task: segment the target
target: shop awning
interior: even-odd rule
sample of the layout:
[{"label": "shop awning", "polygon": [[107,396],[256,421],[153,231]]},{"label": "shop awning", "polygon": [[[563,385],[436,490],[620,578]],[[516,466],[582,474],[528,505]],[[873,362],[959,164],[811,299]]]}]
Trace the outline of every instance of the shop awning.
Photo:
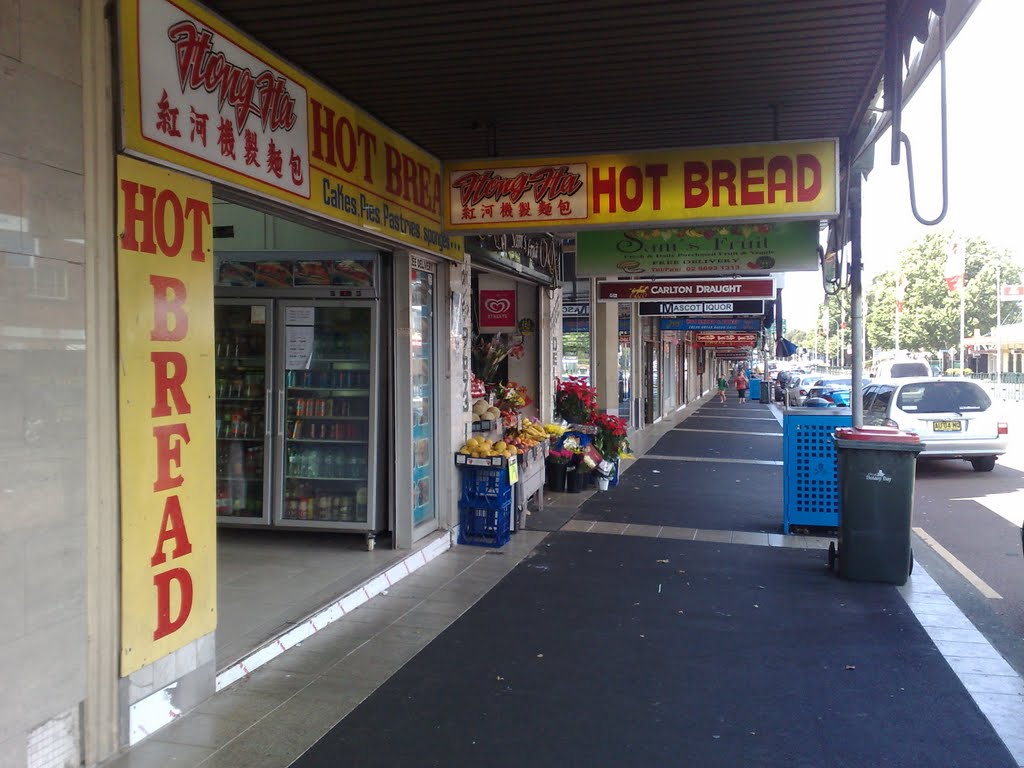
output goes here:
[{"label": "shop awning", "polygon": [[[887,50],[903,59],[913,39],[927,34],[929,13],[947,8],[962,20],[978,0],[782,0],[694,0],[684,3],[644,0],[627,3],[566,2],[553,4],[533,0],[501,6],[445,0],[423,4],[386,0],[368,6],[319,0],[285,4],[277,0],[209,0],[209,5],[251,35],[441,159],[559,155],[829,137],[851,142],[879,94]],[[959,22],[947,26],[948,40],[958,32]]]}]

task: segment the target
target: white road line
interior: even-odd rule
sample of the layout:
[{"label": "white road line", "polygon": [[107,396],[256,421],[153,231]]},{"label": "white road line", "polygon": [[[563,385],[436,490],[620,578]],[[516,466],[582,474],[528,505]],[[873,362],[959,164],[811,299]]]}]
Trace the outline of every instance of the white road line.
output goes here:
[{"label": "white road line", "polygon": [[695,457],[658,455],[645,454],[637,457],[637,461],[644,460],[654,460],[677,461],[704,463],[724,463],[747,464],[774,466],[782,466],[784,461],[723,458]]},{"label": "white road line", "polygon": [[941,557],[945,560],[985,597],[992,599],[1003,599],[1001,595],[991,587],[920,527],[914,527],[912,530]]},{"label": "white road line", "polygon": [[676,427],[672,431],[690,432],[711,433],[756,436],[767,436],[782,437],[784,433],[778,432],[750,432],[733,430],[701,429],[682,428]]},{"label": "white road line", "polygon": [[985,507],[994,513],[1002,517],[1019,529],[1024,521],[1024,505],[1022,505],[1019,491],[999,494],[992,494],[971,498],[955,498],[950,501],[973,501]]}]

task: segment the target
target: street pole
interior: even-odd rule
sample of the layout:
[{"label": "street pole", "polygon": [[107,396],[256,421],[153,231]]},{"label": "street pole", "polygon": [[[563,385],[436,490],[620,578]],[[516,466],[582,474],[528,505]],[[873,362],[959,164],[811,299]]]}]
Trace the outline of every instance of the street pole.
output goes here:
[{"label": "street pole", "polygon": [[997,393],[1001,391],[1001,299],[1001,265],[997,264],[996,297],[997,323],[996,328],[996,373]]},{"label": "street pole", "polygon": [[894,339],[895,352],[897,357],[899,356],[900,346],[900,320],[901,312],[899,306],[897,306],[895,316]]},{"label": "street pole", "polygon": [[966,269],[964,268],[960,281],[960,346],[959,350],[960,358],[959,368],[961,377],[965,375],[965,296]]},{"label": "street pole", "polygon": [[863,380],[865,341],[863,306],[861,222],[861,175],[851,167],[847,172],[853,174],[849,187],[849,205],[851,248],[850,277],[850,308],[852,343],[852,363],[851,367],[852,381],[851,391],[852,425],[856,427],[863,427]]}]

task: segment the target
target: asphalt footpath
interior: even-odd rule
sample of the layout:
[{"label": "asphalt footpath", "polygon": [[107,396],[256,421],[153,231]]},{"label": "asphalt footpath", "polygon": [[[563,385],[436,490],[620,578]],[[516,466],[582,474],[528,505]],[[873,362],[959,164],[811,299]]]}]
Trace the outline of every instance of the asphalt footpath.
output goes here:
[{"label": "asphalt footpath", "polygon": [[652,526],[643,530],[779,531],[781,526],[781,431],[767,406],[708,403],[670,430],[624,474],[618,488],[589,497],[568,529],[549,534],[537,549],[294,763],[297,768],[385,766],[754,766],[770,768],[932,766],[1011,768],[1017,763],[892,585],[839,580],[826,569],[821,549],[748,545],[663,536],[580,532],[587,520]]}]

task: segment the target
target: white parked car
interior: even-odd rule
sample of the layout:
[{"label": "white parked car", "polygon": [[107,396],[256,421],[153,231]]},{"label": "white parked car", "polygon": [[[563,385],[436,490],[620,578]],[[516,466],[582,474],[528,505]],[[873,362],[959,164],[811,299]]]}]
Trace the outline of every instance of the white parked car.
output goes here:
[{"label": "white parked car", "polygon": [[964,378],[917,377],[871,382],[863,391],[864,425],[879,426],[892,426],[918,435],[925,446],[920,458],[945,459],[962,459],[970,462],[976,472],[993,471],[997,457],[1007,452],[1008,428],[985,388],[976,381]]},{"label": "white parked car", "polygon": [[807,397],[810,390],[825,377],[820,373],[804,374],[794,379],[790,382],[786,391],[786,401],[789,406],[802,406]]},{"label": "white parked car", "polygon": [[919,377],[929,377],[934,375],[931,367],[926,361],[914,359],[901,359],[880,363],[872,367],[870,374],[871,378],[888,379]]}]

